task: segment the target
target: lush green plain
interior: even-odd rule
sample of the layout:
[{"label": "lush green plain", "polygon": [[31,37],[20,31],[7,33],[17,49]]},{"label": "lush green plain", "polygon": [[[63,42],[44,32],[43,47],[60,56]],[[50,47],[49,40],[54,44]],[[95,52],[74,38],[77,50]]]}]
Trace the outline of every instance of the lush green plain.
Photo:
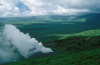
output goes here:
[{"label": "lush green plain", "polygon": [[[32,37],[33,37],[40,41],[41,42],[45,43],[51,41],[65,38],[70,36],[85,35],[92,36],[90,35],[94,36],[93,35],[95,36],[96,34],[99,35],[100,22],[99,24],[97,23],[92,23],[94,22],[90,23],[94,20],[89,19],[97,16],[98,17],[97,13],[96,15],[92,16],[94,15],[80,16],[81,17],[75,16],[77,17],[73,16],[69,16],[71,17],[65,16],[56,16],[48,17],[50,16],[46,17],[41,17],[33,18],[35,17],[31,18],[11,18],[1,19],[0,22],[1,26],[0,27],[4,25],[5,24],[12,24],[18,27],[21,31],[25,33],[29,33],[31,36]],[[97,28],[97,33],[96,31]],[[97,21],[98,23],[98,20]]]}]

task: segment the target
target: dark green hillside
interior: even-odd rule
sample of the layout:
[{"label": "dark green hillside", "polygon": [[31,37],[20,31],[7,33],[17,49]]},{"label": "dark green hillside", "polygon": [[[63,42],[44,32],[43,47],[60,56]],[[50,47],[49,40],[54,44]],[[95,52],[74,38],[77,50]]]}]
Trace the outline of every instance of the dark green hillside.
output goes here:
[{"label": "dark green hillside", "polygon": [[15,63],[5,64],[6,65],[98,65],[100,64],[99,60],[100,62],[100,36],[96,36],[92,37],[70,37],[66,39],[62,40],[54,41],[47,43],[45,45],[52,48],[54,51],[54,53],[52,53],[46,56],[42,55],[40,56],[42,57],[37,56],[37,58],[33,59],[35,58],[33,58],[26,60],[20,61]]},{"label": "dark green hillside", "polygon": [[93,49],[100,48],[100,36],[88,37],[83,37],[80,36],[76,37],[70,37],[66,39],[62,40],[55,41],[45,44],[51,47],[52,49],[53,47],[55,51],[56,51],[61,48],[62,48],[66,51],[68,52],[68,51],[72,53],[73,52],[77,52],[89,50]]}]

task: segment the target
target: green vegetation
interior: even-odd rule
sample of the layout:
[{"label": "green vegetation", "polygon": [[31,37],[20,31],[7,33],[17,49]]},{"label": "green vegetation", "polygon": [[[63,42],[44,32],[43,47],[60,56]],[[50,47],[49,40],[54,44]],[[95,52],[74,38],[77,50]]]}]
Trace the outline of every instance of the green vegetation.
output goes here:
[{"label": "green vegetation", "polygon": [[96,29],[98,30],[90,30],[78,33],[72,34],[58,34],[48,35],[51,36],[56,36],[61,38],[59,39],[63,39],[73,36],[90,36],[88,37],[93,36],[100,36],[100,29]]},{"label": "green vegetation", "polygon": [[35,58],[32,58],[25,60],[13,63],[5,64],[6,65],[98,65],[100,64],[99,60],[100,60],[100,39],[99,41],[100,37],[98,36],[94,37],[71,37],[64,40],[60,40],[51,42],[46,44],[47,46],[52,47],[52,50],[53,48],[55,52],[53,54],[49,55],[46,57],[39,57],[38,55],[38,57],[34,59]]},{"label": "green vegetation", "polygon": [[5,64],[6,65],[100,65],[100,18],[100,14],[86,14],[88,15],[78,16],[43,16],[35,17],[23,18],[20,19],[20,18],[11,19],[7,18],[7,19],[0,20],[0,27],[1,29],[4,24],[12,24],[17,26],[22,32],[27,33],[28,33],[33,37],[42,42],[47,47],[49,47],[55,51],[52,53],[46,54],[44,54],[40,53],[35,55],[37,56],[31,57],[32,58],[26,60],[22,60],[17,62]]},{"label": "green vegetation", "polygon": [[[90,15],[78,16],[55,16],[57,15],[53,16],[40,16],[36,17],[22,18],[4,18],[2,19],[1,17],[0,22],[0,28],[5,24],[12,24],[17,26],[21,31],[25,33],[29,33],[31,36],[35,38],[41,42],[45,43],[48,42],[60,39],[63,39],[67,37],[80,35],[83,36],[83,35],[86,36],[95,36],[96,34],[99,35],[99,31],[98,33],[100,27],[100,23],[98,23],[99,21],[99,14],[88,14]],[[89,33],[91,32],[93,31],[93,33]],[[96,21],[94,19],[95,17]]]},{"label": "green vegetation", "polygon": [[100,61],[100,54],[99,56],[100,52],[100,49],[96,49],[94,50],[93,50],[82,52],[69,55],[68,54],[64,54],[51,57],[44,58],[40,59],[35,59],[37,60],[31,59],[32,60],[28,59],[30,60],[26,60],[16,63],[6,64],[9,65],[100,65],[99,59]]}]

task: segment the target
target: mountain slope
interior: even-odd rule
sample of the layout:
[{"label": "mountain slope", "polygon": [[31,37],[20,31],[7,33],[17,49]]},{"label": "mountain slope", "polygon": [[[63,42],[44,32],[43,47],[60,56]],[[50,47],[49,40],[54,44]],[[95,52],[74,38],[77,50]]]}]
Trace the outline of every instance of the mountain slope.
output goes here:
[{"label": "mountain slope", "polygon": [[100,36],[95,36],[97,37],[74,37],[68,38],[64,40],[60,40],[51,42],[44,45],[51,47],[54,51],[53,55],[51,54],[50,56],[49,54],[46,56],[41,57],[37,56],[37,58],[30,58],[30,59],[17,62],[13,63],[5,64],[3,65],[34,65],[32,64],[37,65],[60,65],[58,64],[63,65],[98,65],[100,64],[99,59],[100,61],[100,51],[99,53],[100,49]]}]

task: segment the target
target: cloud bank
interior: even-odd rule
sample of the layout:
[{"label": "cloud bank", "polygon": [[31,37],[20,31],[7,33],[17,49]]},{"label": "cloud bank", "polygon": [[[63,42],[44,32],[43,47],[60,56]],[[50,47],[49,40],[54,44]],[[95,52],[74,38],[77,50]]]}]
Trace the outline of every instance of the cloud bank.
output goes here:
[{"label": "cloud bank", "polygon": [[7,16],[27,16],[42,15],[56,15],[54,14],[58,15],[56,14],[61,15],[72,15],[80,13],[95,12],[99,12],[100,10],[100,6],[99,8],[100,4],[100,0],[0,0],[0,14],[1,14],[0,16],[4,17]]}]

